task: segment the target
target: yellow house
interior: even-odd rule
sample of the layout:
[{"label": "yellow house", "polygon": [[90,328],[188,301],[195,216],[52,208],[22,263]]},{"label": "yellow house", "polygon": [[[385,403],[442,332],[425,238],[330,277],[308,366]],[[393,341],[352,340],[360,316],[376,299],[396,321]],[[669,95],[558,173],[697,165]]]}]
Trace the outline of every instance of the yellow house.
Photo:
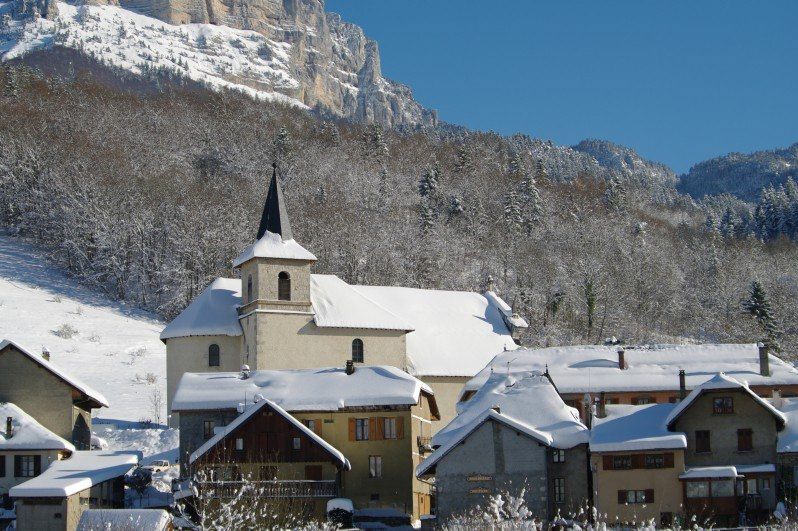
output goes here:
[{"label": "yellow house", "polygon": [[[415,517],[428,513],[431,505],[431,487],[415,478],[414,471],[426,450],[424,446],[432,434],[432,424],[439,416],[434,395],[429,386],[395,367],[350,364],[346,367],[293,370],[271,370],[236,373],[185,373],[175,395],[172,409],[179,413],[181,463],[185,470],[208,450],[207,441],[237,426],[236,422],[256,404],[266,401],[287,412],[342,455],[351,466],[334,468],[303,458],[290,459],[293,453],[302,451],[302,445],[286,447],[275,457],[269,446],[268,435],[262,440],[251,438],[252,452],[268,454],[264,462],[248,456],[249,470],[277,465],[279,478],[286,481],[307,480],[338,481],[338,491],[324,494],[328,499],[339,495],[351,499],[356,508],[390,507]],[[255,431],[262,435],[270,430],[262,429]]]},{"label": "yellow house", "polygon": [[[161,338],[167,345],[167,402],[171,413],[176,389],[182,375],[187,372],[236,372],[244,364],[254,370],[343,366],[346,361],[397,367],[425,381],[435,392],[444,421],[454,417],[456,399],[462,385],[498,353],[517,348],[513,337],[527,325],[504,301],[489,289],[484,294],[399,287],[351,285],[336,276],[310,274],[316,257],[294,240],[278,179],[273,175],[256,239],[232,264],[240,272],[240,279],[217,278],[179,315],[162,331]],[[170,423],[175,427],[179,421],[173,416]]]}]

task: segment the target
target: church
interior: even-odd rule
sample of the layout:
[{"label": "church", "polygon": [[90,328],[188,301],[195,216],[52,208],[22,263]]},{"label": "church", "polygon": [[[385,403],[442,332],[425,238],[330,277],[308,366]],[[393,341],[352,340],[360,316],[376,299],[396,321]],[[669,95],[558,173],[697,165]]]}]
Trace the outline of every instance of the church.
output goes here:
[{"label": "church", "polygon": [[[394,366],[420,379],[433,389],[440,411],[442,427],[456,415],[455,405],[463,384],[478,373],[496,354],[517,348],[516,340],[527,324],[489,287],[485,293],[434,290],[386,286],[351,285],[337,276],[310,273],[317,257],[294,240],[279,179],[276,174],[272,176],[255,242],[248,246],[233,262],[241,278],[217,278],[163,330],[160,337],[167,347],[167,400],[170,416],[175,392],[183,373],[237,371],[245,364],[252,370],[342,367],[350,360],[357,364]],[[176,418],[171,418],[170,425],[176,425]]]}]

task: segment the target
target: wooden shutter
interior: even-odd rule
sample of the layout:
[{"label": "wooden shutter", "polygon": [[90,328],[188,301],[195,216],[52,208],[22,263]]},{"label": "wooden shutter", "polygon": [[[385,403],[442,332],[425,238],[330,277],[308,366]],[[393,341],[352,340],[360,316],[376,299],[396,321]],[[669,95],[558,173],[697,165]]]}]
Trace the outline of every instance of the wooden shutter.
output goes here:
[{"label": "wooden shutter", "polygon": [[641,469],[645,467],[645,458],[644,454],[634,454],[631,456],[632,466],[633,469]]},{"label": "wooden shutter", "polygon": [[39,455],[35,455],[34,458],[34,475],[37,476],[41,474],[41,456]]},{"label": "wooden shutter", "polygon": [[369,420],[369,440],[383,440],[383,426],[381,417],[371,417]]},{"label": "wooden shutter", "polygon": [[315,423],[314,430],[317,435],[321,437],[322,435],[322,429],[323,419],[315,419],[314,422]]},{"label": "wooden shutter", "polygon": [[356,439],[356,419],[354,418],[349,418],[349,440],[351,441],[355,441]]},{"label": "wooden shutter", "polygon": [[603,469],[606,470],[612,470],[613,468],[613,460],[611,455],[603,455],[602,457],[603,465]]},{"label": "wooden shutter", "polygon": [[0,478],[2,478],[6,476],[6,456],[4,455],[0,455]]},{"label": "wooden shutter", "polygon": [[403,417],[396,417],[396,438],[399,439],[403,439],[404,437],[404,432]]},{"label": "wooden shutter", "polygon": [[22,456],[18,455],[14,456],[14,476],[17,477],[21,477],[22,475]]},{"label": "wooden shutter", "polygon": [[626,503],[627,499],[627,491],[623,490],[619,490],[618,492],[617,490],[617,503],[622,505]]},{"label": "wooden shutter", "polygon": [[664,464],[665,468],[672,468],[675,466],[674,463],[674,453],[670,452],[664,454]]},{"label": "wooden shutter", "polygon": [[654,501],[654,490],[652,489],[646,489],[645,492],[645,499],[646,503],[653,503]]}]

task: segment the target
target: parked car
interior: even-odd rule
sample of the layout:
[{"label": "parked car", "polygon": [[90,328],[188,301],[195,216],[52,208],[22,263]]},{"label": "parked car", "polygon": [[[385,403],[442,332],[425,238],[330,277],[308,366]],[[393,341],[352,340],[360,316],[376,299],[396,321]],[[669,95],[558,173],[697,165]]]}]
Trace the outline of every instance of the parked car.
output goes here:
[{"label": "parked car", "polygon": [[143,467],[153,472],[162,472],[166,470],[172,466],[168,460],[156,460]]}]

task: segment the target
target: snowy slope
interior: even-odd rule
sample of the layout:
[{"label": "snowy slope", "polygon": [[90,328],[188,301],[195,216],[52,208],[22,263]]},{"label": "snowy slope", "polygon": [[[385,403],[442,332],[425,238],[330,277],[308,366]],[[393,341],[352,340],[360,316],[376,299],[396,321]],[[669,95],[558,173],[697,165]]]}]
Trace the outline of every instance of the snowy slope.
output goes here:
[{"label": "snowy slope", "polygon": [[[54,20],[30,18],[12,21],[10,27],[0,31],[0,60],[13,59],[33,50],[50,48],[56,45],[80,50],[95,57],[103,63],[140,75],[153,70],[160,70],[193,80],[214,89],[236,89],[259,99],[281,102],[302,107],[307,107],[298,100],[276,91],[289,92],[299,87],[299,82],[290,75],[289,43],[273,41],[255,32],[208,24],[174,25],[115,6],[78,6],[57,2],[57,15]],[[0,14],[12,5],[0,2]]]},{"label": "snowy slope", "polygon": [[[158,337],[164,324],[150,315],[110,300],[79,285],[52,266],[29,245],[0,232],[0,337],[14,340],[36,352],[47,346],[51,354],[51,361],[105,395],[111,407],[94,411],[99,418],[128,421],[157,420],[152,400],[159,392],[162,399],[159,409],[160,423],[165,423],[165,395],[166,380],[165,347]],[[69,329],[76,331],[71,336]]]}]

